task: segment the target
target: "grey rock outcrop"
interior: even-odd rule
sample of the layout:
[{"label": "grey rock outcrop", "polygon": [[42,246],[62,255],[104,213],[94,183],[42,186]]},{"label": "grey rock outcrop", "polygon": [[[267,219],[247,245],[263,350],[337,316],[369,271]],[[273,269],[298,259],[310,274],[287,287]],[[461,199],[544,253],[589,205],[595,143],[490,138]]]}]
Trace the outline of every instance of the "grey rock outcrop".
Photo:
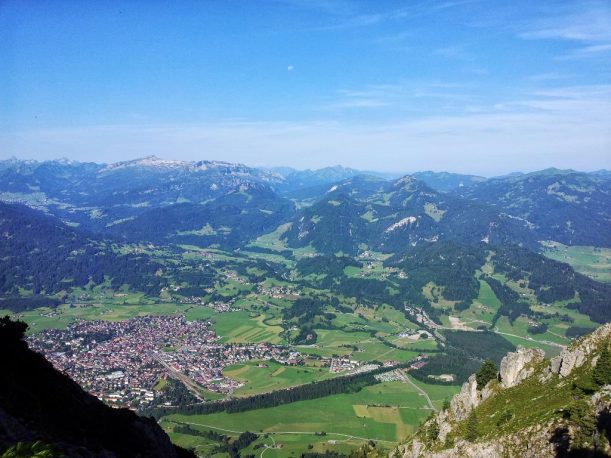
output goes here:
[{"label": "grey rock outcrop", "polygon": [[505,436],[494,441],[478,442],[474,443],[460,440],[450,449],[435,451],[426,450],[423,444],[417,441],[417,446],[403,446],[398,448],[396,452],[391,455],[392,458],[418,458],[422,457],[433,458],[504,458],[509,457],[532,458],[553,458],[558,456],[557,444],[549,439],[560,424],[552,422],[546,425],[534,426],[526,429],[517,434]]},{"label": "grey rock outcrop", "polygon": [[[517,351],[507,354],[501,362],[500,382],[498,386],[495,380],[491,381],[483,387],[478,387],[475,373],[463,384],[459,393],[453,397],[447,410],[442,411],[434,418],[428,421],[437,423],[438,431],[438,440],[443,443],[456,423],[465,420],[473,409],[495,393],[499,386],[503,388],[509,388],[515,386],[533,374],[535,364],[544,361],[544,351],[537,349],[530,349],[518,347]],[[409,456],[415,458],[421,456],[435,456],[452,458],[461,456],[472,457],[500,457],[503,450],[496,444],[481,444],[474,448],[471,443],[468,447],[455,447],[454,451],[447,451],[437,455],[426,451],[425,445],[415,439],[408,448],[404,449],[405,456]]]},{"label": "grey rock outcrop", "polygon": [[[567,377],[577,367],[583,366],[594,367],[602,346],[611,344],[611,323],[598,328],[595,332],[576,341],[546,365],[543,350],[518,347],[517,351],[507,354],[501,362],[498,381],[492,380],[484,387],[477,387],[476,375],[472,375],[453,398],[448,408],[426,422],[419,433],[408,443],[399,447],[391,454],[391,458],[412,458],[429,457],[434,458],[483,457],[490,458],[520,457],[524,458],[555,457],[563,452],[575,432],[575,426],[559,414],[546,421],[526,426],[518,431],[489,433],[474,442],[463,441],[464,433],[453,434],[458,425],[468,417],[470,413],[488,398],[500,395],[504,390],[515,389],[519,394],[529,393],[530,385],[521,391],[520,384],[527,380],[547,384],[540,388],[544,393],[566,385],[566,381],[557,379],[554,374],[562,378]],[[596,416],[611,415],[611,385],[606,385],[596,392],[589,401]],[[485,421],[494,421],[487,410],[489,405],[482,412],[486,413]],[[453,439],[451,449],[447,443],[448,436]],[[605,452],[611,456],[611,447],[606,447]],[[432,438],[431,431],[437,432],[436,438]],[[571,399],[567,396],[567,406]],[[509,400],[513,394],[508,392]],[[432,428],[434,422],[438,428]]]},{"label": "grey rock outcrop", "polygon": [[466,418],[473,408],[475,408],[480,402],[480,397],[477,388],[477,382],[474,374],[469,377],[468,381],[463,384],[459,393],[452,398],[450,405],[450,410],[454,419],[460,421]]},{"label": "grey rock outcrop", "polygon": [[563,350],[559,356],[551,359],[547,375],[552,374],[557,374],[562,378],[567,377],[574,369],[583,365],[587,358],[597,347],[602,340],[611,336],[611,323],[600,327],[591,334],[580,340],[570,348]]},{"label": "grey rock outcrop", "polygon": [[500,366],[500,383],[502,388],[509,388],[518,384],[534,373],[534,364],[544,361],[545,354],[543,350],[539,349],[530,349],[519,346],[516,351],[508,354],[502,359]]},{"label": "grey rock outcrop", "polygon": [[550,367],[552,372],[560,375],[560,377],[565,377],[569,375],[575,367],[580,367],[584,363],[586,354],[581,349],[577,349],[573,351],[564,350],[560,355],[552,359],[550,363]]}]

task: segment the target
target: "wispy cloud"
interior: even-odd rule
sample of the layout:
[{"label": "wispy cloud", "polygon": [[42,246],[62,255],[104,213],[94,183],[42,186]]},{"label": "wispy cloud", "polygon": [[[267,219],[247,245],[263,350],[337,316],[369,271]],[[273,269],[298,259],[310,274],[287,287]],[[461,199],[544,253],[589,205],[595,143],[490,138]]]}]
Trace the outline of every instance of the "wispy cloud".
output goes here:
[{"label": "wispy cloud", "polygon": [[387,19],[387,16],[383,14],[360,14],[358,15],[354,15],[347,18],[341,18],[331,23],[324,25],[309,28],[308,31],[336,31],[375,25]]},{"label": "wispy cloud", "polygon": [[393,106],[409,106],[410,102],[418,101],[420,102],[424,99],[433,99],[446,102],[455,101],[467,102],[471,97],[464,91],[464,86],[456,83],[429,81],[406,81],[394,84],[370,85],[361,89],[345,89],[337,91],[336,97],[319,107],[324,110],[331,110],[349,108],[375,108]]},{"label": "wispy cloud", "polygon": [[364,169],[397,170],[438,169],[485,174],[503,173],[515,169],[515,164],[525,164],[532,170],[552,165],[578,169],[611,168],[611,85],[573,86],[524,93],[524,97],[500,106],[481,107],[472,113],[430,116],[376,123],[340,122],[326,120],[302,122],[262,122],[234,121],[181,125],[117,125],[35,130],[0,134],[0,150],[5,156],[42,157],[39,151],[44,151],[47,158],[60,156],[111,161],[150,154],[183,159],[221,159],[252,164],[259,163],[291,165],[298,167],[317,167],[339,162]]},{"label": "wispy cloud", "polygon": [[540,39],[555,39],[574,42],[580,46],[576,49],[559,58],[575,58],[596,57],[603,53],[611,52],[611,2],[592,2],[570,4],[569,10],[559,14],[551,15],[543,19],[536,20],[529,24],[517,35],[522,38],[531,40]]},{"label": "wispy cloud", "polygon": [[282,4],[301,9],[308,9],[317,11],[322,13],[333,14],[347,14],[353,12],[355,8],[355,4],[349,0],[267,0],[273,3]]},{"label": "wispy cloud", "polygon": [[525,78],[526,80],[536,82],[546,82],[564,80],[569,79],[574,77],[575,75],[570,73],[554,72],[545,72],[547,73],[542,73],[531,75]]},{"label": "wispy cloud", "polygon": [[607,55],[611,56],[611,42],[607,44],[595,45],[582,47],[575,50],[567,53],[563,55],[558,58],[560,60],[567,60],[587,58],[596,57],[600,57],[603,55]]},{"label": "wispy cloud", "polygon": [[467,51],[464,45],[452,45],[446,47],[435,49],[434,53],[447,59],[451,59],[465,61],[473,61],[473,55]]},{"label": "wispy cloud", "polygon": [[[417,2],[411,2],[406,6],[379,11],[375,13],[370,13],[358,8],[356,2],[348,3],[341,1],[336,2],[323,0],[315,0],[311,3],[306,0],[275,0],[303,8],[314,8],[329,15],[331,20],[329,23],[307,29],[311,31],[332,31],[371,26],[390,21],[401,21],[407,19],[412,19],[441,13],[446,10],[481,2],[481,0],[460,0],[440,2],[421,1]],[[381,36],[380,40],[397,41],[402,40],[402,33]],[[376,6],[385,5],[382,1]]]}]

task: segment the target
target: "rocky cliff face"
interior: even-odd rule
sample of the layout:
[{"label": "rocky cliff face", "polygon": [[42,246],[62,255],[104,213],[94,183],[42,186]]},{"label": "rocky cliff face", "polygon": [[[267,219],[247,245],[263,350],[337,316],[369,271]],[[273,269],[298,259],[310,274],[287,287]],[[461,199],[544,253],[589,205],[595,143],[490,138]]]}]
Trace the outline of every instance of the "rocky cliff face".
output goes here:
[{"label": "rocky cliff face", "polygon": [[460,393],[454,396],[450,403],[450,408],[439,413],[434,420],[439,430],[439,440],[443,442],[451,431],[455,423],[465,420],[473,409],[492,395],[499,384],[501,388],[508,388],[514,386],[532,374],[534,364],[543,360],[544,352],[538,349],[528,349],[519,346],[517,351],[509,354],[502,359],[498,382],[493,380],[483,387],[478,387],[475,374],[471,375],[461,388]]},{"label": "rocky cliff face", "polygon": [[562,378],[567,377],[574,369],[582,366],[589,355],[605,341],[611,333],[611,323],[600,327],[590,335],[577,341],[571,348],[563,350],[559,356],[551,359],[550,365],[544,375],[545,379],[551,374],[557,374]]},{"label": "rocky cliff face", "polygon": [[[472,375],[450,402],[450,406],[425,423],[411,441],[401,446],[392,454],[393,458],[410,458],[429,457],[440,458],[477,457],[557,457],[569,452],[573,439],[578,436],[582,427],[572,410],[571,403],[581,396],[593,421],[597,417],[599,426],[606,421],[607,435],[611,436],[611,384],[597,388],[574,388],[575,385],[588,385],[591,372],[598,360],[602,347],[611,343],[611,323],[601,327],[591,334],[577,341],[550,362],[545,362],[543,350],[518,347],[517,351],[507,354],[501,362],[497,380],[492,380],[483,387],[477,387],[476,375]],[[533,402],[533,411],[539,408],[534,401],[564,389],[567,395],[553,401],[564,405],[559,408],[552,408],[539,416],[537,422],[532,421],[531,412],[504,412],[508,417],[517,416],[524,422],[522,427],[518,422],[505,433],[500,432],[498,426],[502,426],[501,411],[491,411],[490,405],[495,405],[499,409],[511,409],[513,399],[521,399],[528,409],[529,402]],[[495,427],[490,428],[484,437],[468,441],[464,435],[466,420],[473,411],[481,415],[480,421],[496,422]],[[593,430],[592,434],[598,447],[606,447],[607,452],[611,451],[603,435]],[[496,399],[503,399],[498,405],[494,404]]]},{"label": "rocky cliff face", "polygon": [[533,374],[535,364],[543,361],[545,354],[543,350],[537,349],[529,349],[522,347],[518,347],[517,351],[509,354],[502,359],[500,366],[500,384],[502,388],[510,388],[518,384]]},{"label": "rocky cliff face", "polygon": [[[420,450],[415,450],[409,446],[399,447],[393,458],[418,458],[422,457],[433,458],[506,458],[510,457],[531,458],[555,457],[559,456],[558,444],[549,440],[559,425],[551,423],[547,425],[526,428],[518,434],[505,436],[493,441],[475,443],[463,440],[456,442],[452,448],[435,451],[424,448],[419,444]],[[529,438],[528,443],[524,443],[525,436]]]}]

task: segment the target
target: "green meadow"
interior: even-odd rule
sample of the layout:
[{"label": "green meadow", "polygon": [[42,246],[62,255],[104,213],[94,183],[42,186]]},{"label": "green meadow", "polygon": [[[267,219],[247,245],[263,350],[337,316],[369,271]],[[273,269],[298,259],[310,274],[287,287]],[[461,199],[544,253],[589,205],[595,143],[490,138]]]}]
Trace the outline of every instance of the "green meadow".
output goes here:
[{"label": "green meadow", "polygon": [[259,313],[246,310],[217,314],[213,319],[215,330],[221,339],[221,342],[234,343],[251,343],[268,342],[278,344],[284,342],[280,335],[283,330],[278,324],[269,324],[268,316]]},{"label": "green meadow", "polygon": [[233,395],[239,397],[252,395],[281,389],[325,379],[333,377],[335,374],[330,373],[328,368],[315,365],[311,363],[305,366],[286,366],[270,361],[250,361],[243,364],[228,366],[223,370],[223,374],[228,377],[238,380],[246,384],[234,391]]},{"label": "green meadow", "polygon": [[548,248],[544,251],[545,256],[558,261],[570,264],[575,270],[596,280],[604,282],[611,282],[611,248],[603,248],[588,246],[567,246],[557,242],[547,243]]},{"label": "green meadow", "polygon": [[[310,444],[314,445],[312,450],[321,452],[327,449],[337,451],[344,450],[343,445],[357,445],[371,439],[376,441],[381,446],[389,448],[412,433],[420,422],[430,414],[425,398],[413,386],[400,382],[385,382],[367,387],[356,393],[335,395],[313,400],[296,402],[275,407],[229,414],[225,412],[206,415],[170,415],[162,419],[161,424],[165,429],[171,431],[175,422],[186,423],[203,430],[214,429],[229,435],[236,435],[247,429],[256,433],[270,433],[277,443],[282,443],[284,448],[265,451],[265,455],[281,457],[290,456],[292,452],[299,454]],[[428,390],[435,403],[440,405],[446,397],[456,393],[458,387],[419,385]],[[199,445],[193,436],[186,438],[175,436],[179,444]],[[324,431],[326,436],[315,435]]]}]

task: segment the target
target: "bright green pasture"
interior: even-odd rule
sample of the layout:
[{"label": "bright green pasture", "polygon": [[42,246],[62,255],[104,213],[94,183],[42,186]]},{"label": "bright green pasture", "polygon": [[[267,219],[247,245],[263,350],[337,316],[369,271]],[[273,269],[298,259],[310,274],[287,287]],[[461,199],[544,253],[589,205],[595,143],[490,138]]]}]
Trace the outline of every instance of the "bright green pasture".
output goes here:
[{"label": "bright green pasture", "polygon": [[460,391],[460,387],[455,385],[440,385],[428,384],[420,381],[410,376],[410,380],[428,394],[433,404],[436,408],[441,409],[445,399],[449,399]]},{"label": "bright green pasture", "polygon": [[[338,329],[316,329],[318,337],[315,345],[296,346],[297,350],[305,354],[311,354],[323,357],[330,357],[336,355],[344,355],[358,361],[409,361],[419,354],[421,350],[433,349],[437,346],[434,342],[422,341],[406,344],[402,340],[396,344],[399,348],[393,348],[378,337],[372,335],[368,332],[357,331],[349,332]],[[387,337],[388,342],[393,342],[393,337]]]},{"label": "bright green pasture", "polygon": [[[29,332],[37,332],[49,328],[65,329],[71,323],[77,319],[92,320],[120,321],[139,316],[158,315],[173,315],[179,313],[185,313],[189,316],[189,311],[195,308],[191,305],[166,303],[165,304],[145,305],[90,304],[70,306],[66,305],[61,305],[54,309],[44,307],[16,314],[9,311],[0,311],[2,315],[7,314],[25,321],[29,326]],[[210,309],[199,307],[197,312],[192,314],[201,314],[204,318]]]},{"label": "bright green pasture", "polygon": [[575,270],[596,280],[604,282],[611,282],[611,248],[602,248],[590,246],[567,246],[556,242],[548,243],[549,248],[543,253],[548,257],[552,259],[570,264]]},{"label": "bright green pasture", "polygon": [[121,321],[140,316],[184,314],[188,320],[211,319],[214,323],[214,328],[224,342],[232,342],[249,343],[264,342],[279,343],[283,340],[278,336],[282,331],[277,319],[272,315],[254,313],[244,310],[235,312],[219,313],[208,307],[196,305],[168,303],[149,305],[120,305],[111,303],[109,304],[85,304],[72,307],[68,305],[61,305],[55,309],[47,308],[40,308],[16,314],[7,310],[0,310],[1,315],[7,314],[19,318],[28,323],[30,332],[37,332],[44,329],[51,328],[65,329],[68,325],[77,319],[92,320]]},{"label": "bright green pasture", "polygon": [[213,318],[215,330],[221,339],[221,342],[242,343],[256,343],[260,342],[281,343],[283,339],[279,335],[283,330],[281,326],[277,325],[270,325],[265,323],[267,316],[264,314],[253,313],[246,310],[239,310],[241,311],[218,314]]},{"label": "bright green pasture", "polygon": [[479,281],[480,286],[478,296],[472,303],[468,309],[460,312],[454,312],[461,320],[466,325],[473,328],[477,328],[478,325],[491,323],[496,312],[500,308],[501,304],[496,296],[487,282],[480,280]]},{"label": "bright green pasture", "polygon": [[[314,381],[330,378],[334,375],[329,372],[329,369],[318,366],[287,366],[269,361],[262,362],[258,361],[250,361],[244,364],[234,365],[226,367],[223,372],[225,376],[244,382],[246,384],[233,392],[234,396],[247,396],[281,389]],[[265,364],[265,367],[257,367],[260,363]]]},{"label": "bright green pasture", "polygon": [[359,350],[352,353],[351,359],[362,361],[408,361],[418,356],[419,352],[396,348],[391,347],[376,339],[375,341],[359,343],[357,346]]},{"label": "bright green pasture", "polygon": [[[254,432],[273,432],[274,440],[285,445],[282,449],[266,451],[265,456],[288,456],[291,452],[302,453],[310,443],[323,450],[327,448],[334,451],[338,445],[328,441],[343,441],[352,436],[359,438],[356,442],[363,442],[369,439],[379,441],[380,445],[393,446],[395,442],[405,439],[430,412],[423,396],[411,385],[400,382],[386,382],[367,387],[356,393],[335,395],[313,400],[297,402],[275,407],[230,414],[224,412],[206,415],[188,415],[176,414],[163,418],[162,427],[171,428],[169,421],[175,421],[198,424],[204,429],[214,428],[235,431],[232,436],[247,429]],[[314,432],[326,431],[326,436],[315,436]],[[434,397],[442,400],[446,396],[441,397],[436,393]],[[432,387],[433,393],[440,390],[436,387]]]}]

